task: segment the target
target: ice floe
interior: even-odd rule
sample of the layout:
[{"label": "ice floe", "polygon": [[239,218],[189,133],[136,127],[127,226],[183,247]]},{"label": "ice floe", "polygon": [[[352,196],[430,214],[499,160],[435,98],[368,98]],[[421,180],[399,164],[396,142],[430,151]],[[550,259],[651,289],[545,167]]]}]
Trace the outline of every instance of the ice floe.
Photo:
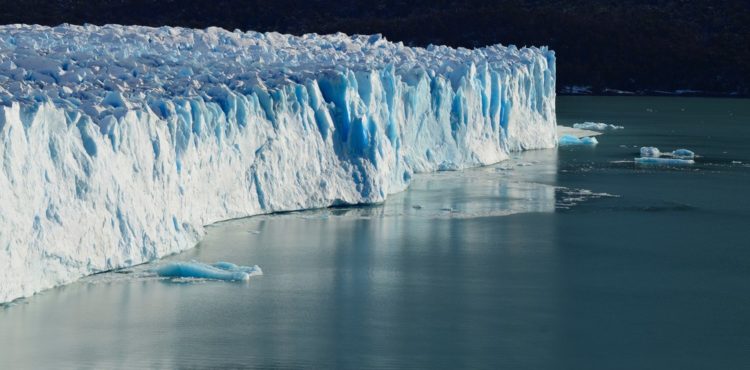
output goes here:
[{"label": "ice floe", "polygon": [[598,140],[594,137],[587,137],[579,138],[575,136],[571,135],[564,135],[559,138],[559,146],[573,146],[577,145],[590,146],[594,146],[598,144]]},{"label": "ice floe", "polygon": [[577,123],[573,124],[573,127],[578,129],[593,130],[599,131],[612,130],[617,130],[624,129],[624,127],[616,125],[596,122],[584,122],[582,123]]},{"label": "ice floe", "polygon": [[250,277],[262,275],[262,271],[259,266],[239,266],[235,264],[227,262],[218,262],[211,265],[194,261],[189,262],[172,262],[158,267],[155,271],[158,276],[173,278],[188,278],[232,281],[247,281]]}]

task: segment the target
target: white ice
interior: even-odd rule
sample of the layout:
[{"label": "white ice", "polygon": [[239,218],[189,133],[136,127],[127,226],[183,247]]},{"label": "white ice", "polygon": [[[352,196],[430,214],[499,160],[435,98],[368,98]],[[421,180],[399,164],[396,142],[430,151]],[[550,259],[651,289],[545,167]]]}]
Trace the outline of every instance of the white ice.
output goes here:
[{"label": "white ice", "polygon": [[658,157],[662,154],[661,153],[659,149],[655,147],[641,147],[640,149],[640,153],[641,157]]},{"label": "white ice", "polygon": [[0,226],[0,302],[9,301],[98,272],[134,265],[193,247],[204,235],[204,226],[225,219],[275,212],[347,204],[376,203],[407,187],[414,173],[485,165],[505,160],[512,151],[554,147],[557,143],[555,111],[555,56],[549,49],[494,46],[472,49],[437,46],[414,48],[387,41],[379,35],[286,35],[275,33],[231,32],[216,28],[202,30],[129,26],[40,26],[14,25],[0,27]]},{"label": "white ice", "polygon": [[582,123],[577,123],[573,124],[573,127],[578,129],[593,130],[599,131],[612,130],[624,129],[624,127],[616,125],[603,123],[591,122],[584,122]]},{"label": "white ice", "polygon": [[667,153],[661,152],[657,147],[641,147],[640,152],[641,157],[635,159],[636,163],[643,164],[675,165],[679,165],[694,164],[695,153],[693,151],[686,149],[678,149]]},{"label": "white ice", "polygon": [[671,158],[683,160],[691,160],[695,159],[695,154],[692,150],[686,149],[679,149],[673,150],[670,154],[669,152],[665,153],[659,150],[660,149],[655,147],[649,146],[641,147],[641,158],[656,158],[669,159]]},{"label": "white ice", "polygon": [[568,135],[574,136],[580,138],[587,137],[591,137],[598,136],[603,134],[602,132],[589,130],[579,129],[567,126],[557,125],[557,132],[558,138],[563,136]]}]

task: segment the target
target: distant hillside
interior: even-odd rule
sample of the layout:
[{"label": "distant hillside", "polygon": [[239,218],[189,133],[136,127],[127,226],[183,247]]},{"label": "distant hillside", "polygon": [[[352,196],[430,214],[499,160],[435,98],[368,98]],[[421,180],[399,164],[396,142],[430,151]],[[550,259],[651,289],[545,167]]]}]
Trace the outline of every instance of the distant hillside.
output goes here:
[{"label": "distant hillside", "polygon": [[678,89],[697,90],[705,94],[750,96],[750,0],[744,0],[550,0],[509,0],[487,1],[468,0],[302,1],[280,0],[222,0],[200,1],[162,0],[0,0],[0,23],[34,23],[50,25],[69,23],[169,25],[202,28],[213,25],[231,29],[270,31],[298,34],[311,32],[382,33],[389,39],[413,45],[442,44],[470,47],[496,43],[524,45],[549,45],[558,54],[558,87],[589,85],[594,93],[602,93],[605,88],[640,92],[673,91]]}]

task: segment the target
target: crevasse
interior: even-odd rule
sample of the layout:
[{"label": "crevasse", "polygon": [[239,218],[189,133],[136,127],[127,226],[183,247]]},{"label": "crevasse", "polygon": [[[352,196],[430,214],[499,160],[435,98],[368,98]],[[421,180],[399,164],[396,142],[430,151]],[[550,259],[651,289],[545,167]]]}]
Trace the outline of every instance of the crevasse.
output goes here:
[{"label": "crevasse", "polygon": [[222,220],[272,212],[384,201],[389,194],[406,189],[414,173],[457,169],[494,163],[507,158],[508,152],[556,146],[554,53],[544,48],[518,48],[497,45],[473,50],[434,46],[413,49],[378,36],[316,35],[295,36],[272,33],[114,26],[64,26],[52,27],[14,25],[0,27],[0,296],[2,303],[101,271],[138,264],[193,247],[204,234],[203,226]]}]

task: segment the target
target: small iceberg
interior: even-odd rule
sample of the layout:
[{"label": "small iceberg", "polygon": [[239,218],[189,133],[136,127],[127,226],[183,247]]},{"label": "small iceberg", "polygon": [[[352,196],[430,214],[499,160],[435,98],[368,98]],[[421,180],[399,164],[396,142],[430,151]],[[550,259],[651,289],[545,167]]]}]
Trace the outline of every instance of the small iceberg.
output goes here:
[{"label": "small iceberg", "polygon": [[562,135],[559,139],[559,145],[564,146],[581,145],[594,146],[598,144],[597,138],[591,137],[585,137],[579,138],[575,136],[571,135]]},{"label": "small iceberg", "polygon": [[658,157],[662,154],[661,153],[659,149],[655,147],[641,147],[640,149],[640,153],[641,157]]},{"label": "small iceberg", "polygon": [[658,157],[642,157],[638,158],[635,158],[635,164],[648,165],[673,166],[691,165],[695,163],[694,160],[690,159],[666,158]]},{"label": "small iceberg", "polygon": [[194,261],[189,262],[174,262],[158,267],[155,271],[158,276],[174,278],[189,278],[219,280],[230,281],[247,281],[252,276],[258,276],[263,274],[259,266],[239,266],[235,264],[227,262],[218,262],[212,265]]},{"label": "small iceberg", "polygon": [[624,127],[616,125],[596,122],[590,122],[586,122],[573,124],[573,128],[579,129],[590,130],[602,131],[609,130],[615,130],[624,129]]},{"label": "small iceberg", "polygon": [[687,149],[677,149],[672,152],[672,156],[675,158],[682,159],[694,159],[696,154],[692,151]]},{"label": "small iceberg", "polygon": [[687,149],[679,149],[675,150],[670,153],[664,153],[655,147],[640,147],[640,153],[641,157],[634,159],[636,164],[649,165],[674,166],[690,165],[694,164],[695,153]]}]

